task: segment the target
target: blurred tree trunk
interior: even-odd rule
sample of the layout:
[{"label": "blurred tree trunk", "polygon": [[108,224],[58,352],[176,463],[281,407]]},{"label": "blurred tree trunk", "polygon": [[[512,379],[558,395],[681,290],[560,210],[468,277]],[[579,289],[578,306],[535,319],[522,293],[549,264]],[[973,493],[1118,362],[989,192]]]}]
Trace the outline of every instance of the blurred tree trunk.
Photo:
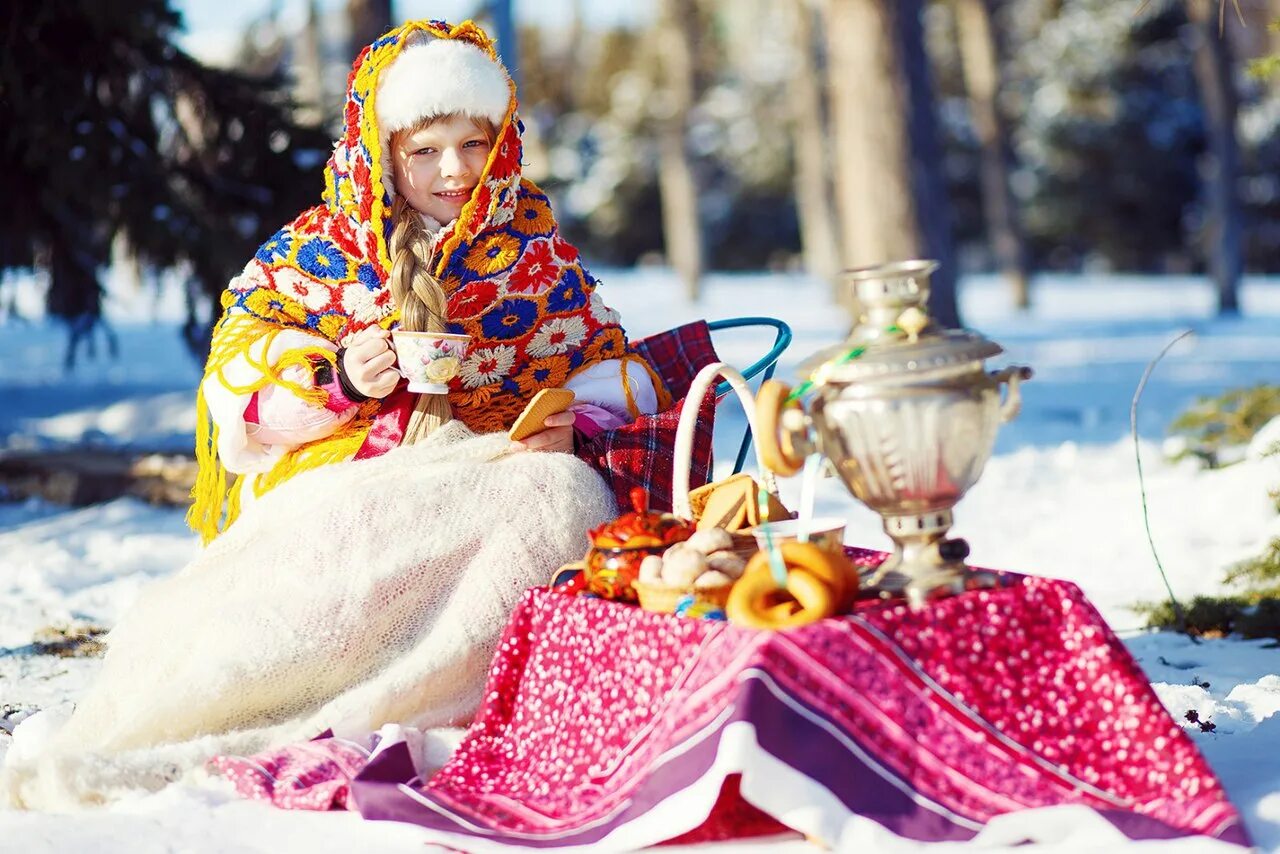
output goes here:
[{"label": "blurred tree trunk", "polygon": [[1239,312],[1238,290],[1243,270],[1242,234],[1243,230],[1242,211],[1236,188],[1239,170],[1239,160],[1236,124],[1238,100],[1234,85],[1229,41],[1219,32],[1217,4],[1199,0],[1187,0],[1188,17],[1196,26],[1194,70],[1204,110],[1208,147],[1201,170],[1207,199],[1204,233],[1208,269],[1217,289],[1219,315]]},{"label": "blurred tree trunk", "polygon": [[[1264,53],[1274,55],[1280,55],[1280,27],[1272,29],[1271,25],[1275,22],[1280,22],[1280,0],[1265,0],[1265,23],[1264,30],[1269,34]],[[1271,75],[1266,82],[1273,91],[1280,87],[1280,75]]]},{"label": "blurred tree trunk", "polygon": [[312,125],[319,125],[323,119],[326,103],[323,81],[322,53],[320,39],[317,0],[307,0],[307,17],[298,41],[295,70],[297,107],[294,117],[300,122]]},{"label": "blurred tree trunk", "polygon": [[990,0],[954,0],[959,47],[972,121],[981,146],[980,184],[986,229],[997,264],[1011,286],[1016,308],[1026,310],[1030,305],[1029,274],[1025,244],[1018,221],[1015,202],[1009,186],[1008,132],[997,106],[999,83],[998,56]]},{"label": "blurred tree trunk", "polygon": [[792,34],[795,63],[790,88],[794,166],[794,190],[805,266],[809,273],[829,283],[837,299],[842,300],[842,292],[839,287],[840,251],[837,219],[831,195],[832,164],[823,113],[823,88],[815,56],[814,31],[815,11],[807,0],[795,0],[792,22]]},{"label": "blurred tree trunk", "polygon": [[668,260],[683,281],[688,299],[696,301],[700,296],[703,267],[702,231],[698,205],[698,188],[686,139],[689,115],[695,101],[695,78],[694,51],[697,10],[695,0],[660,0],[656,47],[661,78],[660,113],[657,117],[659,142],[659,183],[665,248]]},{"label": "blurred tree trunk", "polygon": [[935,130],[932,92],[920,18],[922,0],[827,0],[830,97],[836,149],[837,202],[841,217],[844,261],[853,267],[928,256],[942,264],[933,278],[930,311],[944,326],[960,325],[956,297],[956,271],[950,231],[950,215]]},{"label": "blurred tree trunk", "polygon": [[954,248],[949,194],[942,168],[943,156],[939,143],[929,59],[926,51],[922,18],[925,0],[899,0],[890,5],[895,14],[897,44],[905,80],[908,134],[912,164],[910,185],[924,254],[938,261],[940,266],[931,281],[930,312],[943,326],[956,327],[961,325],[957,299],[958,271]]},{"label": "blurred tree trunk", "polygon": [[494,35],[499,56],[514,81],[519,85],[519,48],[516,23],[514,17],[512,0],[490,0],[488,7],[494,21]]},{"label": "blurred tree trunk", "polygon": [[585,43],[584,32],[582,0],[571,0],[567,44],[562,57],[561,103],[565,106],[566,112],[574,112],[582,105],[585,76],[579,70],[586,65],[579,53]]},{"label": "blurred tree trunk", "polygon": [[392,15],[391,0],[347,0],[346,11],[348,25],[349,55],[353,60],[362,49],[391,29]]}]

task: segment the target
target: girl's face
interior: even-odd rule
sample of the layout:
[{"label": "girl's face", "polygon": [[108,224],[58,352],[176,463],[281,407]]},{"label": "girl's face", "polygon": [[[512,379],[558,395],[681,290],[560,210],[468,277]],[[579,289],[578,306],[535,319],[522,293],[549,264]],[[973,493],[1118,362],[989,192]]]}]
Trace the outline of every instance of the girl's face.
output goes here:
[{"label": "girl's face", "polygon": [[434,122],[427,126],[393,135],[392,148],[395,189],[414,209],[446,224],[457,218],[464,204],[469,200],[487,161],[491,148],[490,136],[467,116],[451,116]]}]

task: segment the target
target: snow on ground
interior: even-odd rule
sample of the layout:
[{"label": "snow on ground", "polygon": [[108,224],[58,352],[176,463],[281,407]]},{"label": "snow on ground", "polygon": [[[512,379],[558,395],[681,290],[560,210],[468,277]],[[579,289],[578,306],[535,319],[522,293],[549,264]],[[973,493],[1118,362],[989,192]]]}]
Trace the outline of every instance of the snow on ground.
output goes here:
[{"label": "snow on ground", "polygon": [[[1274,644],[1233,639],[1195,643],[1178,635],[1137,631],[1140,621],[1127,606],[1165,595],[1144,531],[1129,419],[1130,400],[1145,366],[1177,333],[1193,330],[1157,367],[1141,402],[1138,423],[1153,537],[1175,592],[1181,597],[1222,590],[1222,573],[1233,562],[1258,551],[1280,528],[1266,490],[1280,485],[1280,460],[1251,459],[1215,472],[1165,461],[1161,448],[1168,421],[1197,397],[1256,382],[1280,382],[1280,281],[1249,281],[1241,319],[1214,319],[1211,288],[1194,278],[1042,277],[1030,315],[1015,315],[998,280],[978,276],[965,281],[961,303],[966,323],[1006,346],[1006,360],[1035,367],[1019,419],[1003,427],[983,478],[957,508],[957,533],[970,539],[974,563],[1060,577],[1076,581],[1123,636],[1176,720],[1192,709],[1218,727],[1213,733],[1190,730],[1241,810],[1262,849],[1280,850],[1280,654]],[[32,709],[70,703],[96,671],[98,660],[31,655],[32,633],[47,625],[113,622],[145,582],[180,568],[198,548],[178,512],[126,499],[74,511],[35,501],[0,503],[0,757],[7,748],[6,732]],[[16,306],[25,319],[0,315],[0,448],[103,444],[151,449],[190,448],[193,425],[192,392],[199,373],[177,336],[183,311],[170,290],[158,300],[113,281],[107,314],[121,356],[80,361],[72,372],[63,371],[63,332],[40,317],[38,284],[13,278],[0,286],[0,305]],[[235,800],[217,788],[172,790],[72,821],[38,814],[0,814],[0,838],[16,850],[209,851],[423,850],[413,827],[364,822],[352,816],[285,813]],[[779,373],[793,379],[800,360],[843,337],[848,322],[820,286],[799,277],[775,275],[712,276],[698,306],[681,303],[678,284],[664,270],[603,271],[604,293],[636,338],[699,317],[774,315],[790,323],[797,337]],[[820,485],[818,511],[848,518],[848,542],[882,548],[889,545],[873,513],[858,505],[835,479]],[[768,346],[767,332],[727,332],[716,336],[722,358],[744,367]],[[716,432],[719,467],[728,466],[745,422],[735,403],[722,405]],[[733,850],[810,850],[802,842],[728,845]],[[796,507],[798,478],[782,483],[785,498]]]}]

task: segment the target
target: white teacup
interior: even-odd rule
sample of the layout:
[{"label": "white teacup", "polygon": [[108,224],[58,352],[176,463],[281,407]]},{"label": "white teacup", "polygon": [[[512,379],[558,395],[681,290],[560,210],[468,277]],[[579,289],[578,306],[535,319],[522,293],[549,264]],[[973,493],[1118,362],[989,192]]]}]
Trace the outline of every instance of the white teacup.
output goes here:
[{"label": "white teacup", "polygon": [[446,394],[449,390],[448,384],[458,373],[471,336],[464,334],[423,332],[402,330],[392,330],[392,336],[397,358],[397,368],[408,381],[408,390],[415,393]]},{"label": "white teacup", "polygon": [[[808,540],[823,550],[834,553],[843,553],[846,520],[835,517],[818,517],[810,519],[805,527],[808,532]],[[751,530],[761,551],[767,549],[766,530],[775,544],[798,541],[802,530],[800,520],[793,519],[762,523]]]}]

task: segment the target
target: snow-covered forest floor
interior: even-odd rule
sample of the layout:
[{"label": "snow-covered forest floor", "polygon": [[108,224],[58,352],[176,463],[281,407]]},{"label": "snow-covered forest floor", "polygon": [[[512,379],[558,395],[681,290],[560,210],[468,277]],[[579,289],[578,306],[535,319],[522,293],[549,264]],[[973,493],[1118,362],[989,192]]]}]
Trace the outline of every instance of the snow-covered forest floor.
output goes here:
[{"label": "snow-covered forest floor", "polygon": [[[1242,318],[1215,319],[1209,286],[1196,278],[1046,277],[1037,283],[1036,306],[1028,316],[1015,314],[999,281],[978,276],[965,281],[960,300],[966,323],[1006,346],[1008,361],[1033,366],[1037,377],[1025,385],[1022,415],[1004,428],[983,478],[957,508],[957,531],[973,544],[972,563],[1066,578],[1078,583],[1121,635],[1178,721],[1190,709],[1217,725],[1213,733],[1192,732],[1264,850],[1280,850],[1280,651],[1268,642],[1225,639],[1194,644],[1180,635],[1144,632],[1130,605],[1165,594],[1145,535],[1129,419],[1130,401],[1145,366],[1178,332],[1194,329],[1157,367],[1141,402],[1138,423],[1154,541],[1178,597],[1224,590],[1223,573],[1234,562],[1259,552],[1280,526],[1267,490],[1280,487],[1280,458],[1251,456],[1215,471],[1165,460],[1164,428],[1194,398],[1257,382],[1280,382],[1280,282],[1252,281],[1244,289]],[[91,623],[109,627],[145,582],[179,569],[198,547],[178,512],[124,499],[80,510],[31,501],[0,501],[0,757],[12,727],[33,710],[72,702],[97,668],[98,660],[33,655],[33,634],[44,627]],[[161,450],[191,447],[193,389],[199,373],[177,336],[182,312],[173,294],[126,293],[114,283],[107,312],[120,352],[110,359],[100,335],[98,357],[63,371],[63,330],[40,317],[37,283],[13,279],[0,288],[0,305],[17,307],[24,320],[7,311],[0,318],[0,448],[56,447],[71,444],[109,444]],[[0,813],[0,847],[5,850],[244,851],[422,850],[422,836],[411,826],[364,822],[352,815],[287,813],[232,799],[224,790],[175,787],[153,797],[77,818]],[[698,317],[773,315],[789,322],[797,335],[779,374],[791,377],[801,359],[841,338],[848,322],[817,283],[786,275],[712,276],[700,305],[683,303],[677,282],[664,271],[600,271],[606,300],[620,310],[634,338]],[[884,548],[888,542],[873,516],[832,479],[820,486],[819,511],[847,517],[849,543]],[[769,345],[768,333],[731,332],[718,339],[723,358],[744,367]],[[723,404],[716,434],[719,465],[729,465],[744,423],[734,403]],[[783,484],[794,507],[799,479]],[[737,848],[801,846],[797,842]]]}]

